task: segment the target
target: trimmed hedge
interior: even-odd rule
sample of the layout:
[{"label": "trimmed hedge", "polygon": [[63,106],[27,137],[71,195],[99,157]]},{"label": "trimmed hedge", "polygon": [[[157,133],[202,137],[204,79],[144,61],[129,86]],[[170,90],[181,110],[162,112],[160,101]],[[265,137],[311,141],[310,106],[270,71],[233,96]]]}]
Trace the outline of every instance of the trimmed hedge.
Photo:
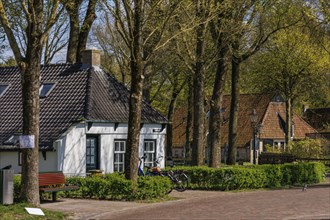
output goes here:
[{"label": "trimmed hedge", "polygon": [[80,189],[75,191],[67,191],[63,192],[64,196],[66,197],[103,199],[120,200],[143,200],[157,198],[163,198],[172,187],[170,179],[158,176],[150,177],[151,176],[139,177],[138,180],[137,186],[134,186],[130,180],[126,180],[122,174],[114,173],[112,174],[107,174],[103,176],[95,176],[84,178],[79,177],[75,177],[67,178],[67,183],[80,186]]},{"label": "trimmed hedge", "polygon": [[[225,166],[217,169],[206,167],[177,167],[173,170],[182,170],[189,176],[189,189],[212,190],[234,190],[247,189],[270,188],[276,188],[293,185],[298,185],[318,183],[324,180],[325,176],[325,167],[323,163],[311,162],[313,163],[294,163],[278,165]],[[160,176],[151,176],[139,177],[137,185],[133,185],[131,181],[125,179],[123,174],[114,173],[101,176],[95,176],[83,178],[81,177],[71,177],[66,179],[67,183],[80,186],[80,190],[59,192],[58,194],[63,197],[78,198],[108,199],[115,200],[144,200],[164,197],[170,191],[172,184],[169,178],[165,178]],[[16,200],[19,196],[20,184],[20,177],[14,177],[14,197]]]},{"label": "trimmed hedge", "polygon": [[[123,174],[114,173],[112,174],[108,174],[101,176],[96,175],[89,177],[72,177],[66,178],[67,184],[72,185],[76,185],[80,187],[79,190],[71,191],[61,191],[57,193],[59,197],[79,198],[100,199],[123,200],[144,200],[158,198],[163,198],[170,190],[172,186],[170,179],[158,176],[153,177],[147,176],[138,178],[138,182],[136,186],[132,184],[131,180],[126,180]],[[14,195],[17,200],[19,198],[20,178],[16,176],[14,180],[15,190]],[[42,195],[48,196],[47,192]]]},{"label": "trimmed hedge", "polygon": [[314,163],[294,163],[279,165],[271,165],[231,166],[233,167],[227,166],[217,169],[206,167],[176,167],[175,170],[183,170],[188,176],[190,180],[190,185],[188,186],[192,189],[209,190],[232,190],[247,189],[270,188],[276,188],[293,185],[298,185],[318,183],[324,180],[325,169],[324,164],[312,162]]}]

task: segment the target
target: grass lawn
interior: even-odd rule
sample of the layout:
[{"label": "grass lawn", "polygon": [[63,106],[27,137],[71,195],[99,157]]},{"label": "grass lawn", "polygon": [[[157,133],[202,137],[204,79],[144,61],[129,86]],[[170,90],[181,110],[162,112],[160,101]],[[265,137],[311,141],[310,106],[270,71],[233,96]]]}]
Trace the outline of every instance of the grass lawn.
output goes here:
[{"label": "grass lawn", "polygon": [[19,219],[29,220],[42,219],[53,220],[64,219],[68,219],[69,215],[59,212],[51,211],[43,209],[41,210],[44,212],[45,216],[41,216],[33,215],[28,214],[26,210],[25,211],[25,207],[31,207],[31,206],[25,203],[17,203],[19,204],[9,205],[0,205],[0,219],[3,220],[11,220],[16,219],[21,220]]}]

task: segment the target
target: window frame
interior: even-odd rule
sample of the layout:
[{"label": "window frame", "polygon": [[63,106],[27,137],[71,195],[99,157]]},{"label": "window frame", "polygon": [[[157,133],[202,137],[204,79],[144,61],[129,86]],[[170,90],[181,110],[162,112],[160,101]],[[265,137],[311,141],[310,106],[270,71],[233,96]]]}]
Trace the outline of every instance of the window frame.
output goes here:
[{"label": "window frame", "polygon": [[285,150],[286,147],[285,140],[279,139],[274,139],[273,142],[273,150],[274,148],[280,150]]},{"label": "window frame", "polygon": [[[113,162],[113,172],[123,172],[125,169],[125,158],[126,148],[127,140],[125,139],[115,139],[114,142],[114,146],[113,150],[114,148],[113,155],[114,155]],[[116,151],[116,143],[124,143],[124,151],[118,150],[120,151]],[[122,156],[123,162],[116,162],[116,156],[117,154]],[[116,167],[115,165],[119,165],[122,164],[122,170],[118,169],[117,170],[115,169]],[[119,166],[117,167],[119,168],[121,167]]]},{"label": "window frame", "polygon": [[[155,159],[158,159],[156,158],[157,150],[157,144],[156,139],[144,139],[143,146],[143,155],[147,156],[146,157],[146,158],[143,163],[144,167],[153,167],[154,163],[153,165]],[[153,143],[154,149],[153,151],[146,151],[145,149],[146,143]],[[150,155],[151,154],[152,156],[151,161],[148,155]]]},{"label": "window frame", "polygon": [[[87,135],[86,138],[86,155],[85,153],[86,161],[86,172],[88,172],[90,170],[99,169],[100,167],[100,150],[99,141],[100,143],[99,136],[97,135]],[[88,139],[94,139],[96,140],[95,147],[94,145],[95,150],[94,155],[89,154],[89,155],[87,153],[88,150],[87,145]],[[88,163],[88,156],[93,156],[94,156],[94,161],[96,161],[92,164],[95,164],[95,167],[91,167],[91,163]]]},{"label": "window frame", "polygon": [[22,155],[22,151],[19,150],[18,153],[18,166],[22,166],[22,162],[23,160]]}]

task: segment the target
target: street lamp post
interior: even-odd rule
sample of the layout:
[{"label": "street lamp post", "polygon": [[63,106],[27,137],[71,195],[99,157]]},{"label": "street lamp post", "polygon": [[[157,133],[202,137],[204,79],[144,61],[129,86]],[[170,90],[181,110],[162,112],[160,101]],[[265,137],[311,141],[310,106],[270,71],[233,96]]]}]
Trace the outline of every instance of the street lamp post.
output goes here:
[{"label": "street lamp post", "polygon": [[259,125],[258,124],[258,116],[256,110],[257,109],[253,109],[252,113],[250,115],[251,124],[253,129],[253,164],[256,164],[256,137],[258,130]]}]

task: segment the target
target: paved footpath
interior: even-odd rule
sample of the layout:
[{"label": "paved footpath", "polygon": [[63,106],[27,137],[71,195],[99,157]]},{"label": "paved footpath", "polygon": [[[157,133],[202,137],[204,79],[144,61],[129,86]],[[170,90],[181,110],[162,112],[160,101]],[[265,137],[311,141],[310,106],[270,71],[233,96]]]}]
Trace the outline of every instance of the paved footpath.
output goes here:
[{"label": "paved footpath", "polygon": [[226,192],[204,191],[193,191],[189,190],[183,193],[173,192],[170,195],[178,199],[175,200],[157,203],[118,202],[110,201],[88,200],[64,199],[54,203],[45,203],[41,205],[42,208],[61,211],[70,213],[74,213],[73,219],[173,219],[226,219],[230,220],[241,219],[314,219],[330,219],[330,186],[324,187],[310,188],[303,192],[301,188],[294,189],[278,190],[260,190],[248,192]]}]

